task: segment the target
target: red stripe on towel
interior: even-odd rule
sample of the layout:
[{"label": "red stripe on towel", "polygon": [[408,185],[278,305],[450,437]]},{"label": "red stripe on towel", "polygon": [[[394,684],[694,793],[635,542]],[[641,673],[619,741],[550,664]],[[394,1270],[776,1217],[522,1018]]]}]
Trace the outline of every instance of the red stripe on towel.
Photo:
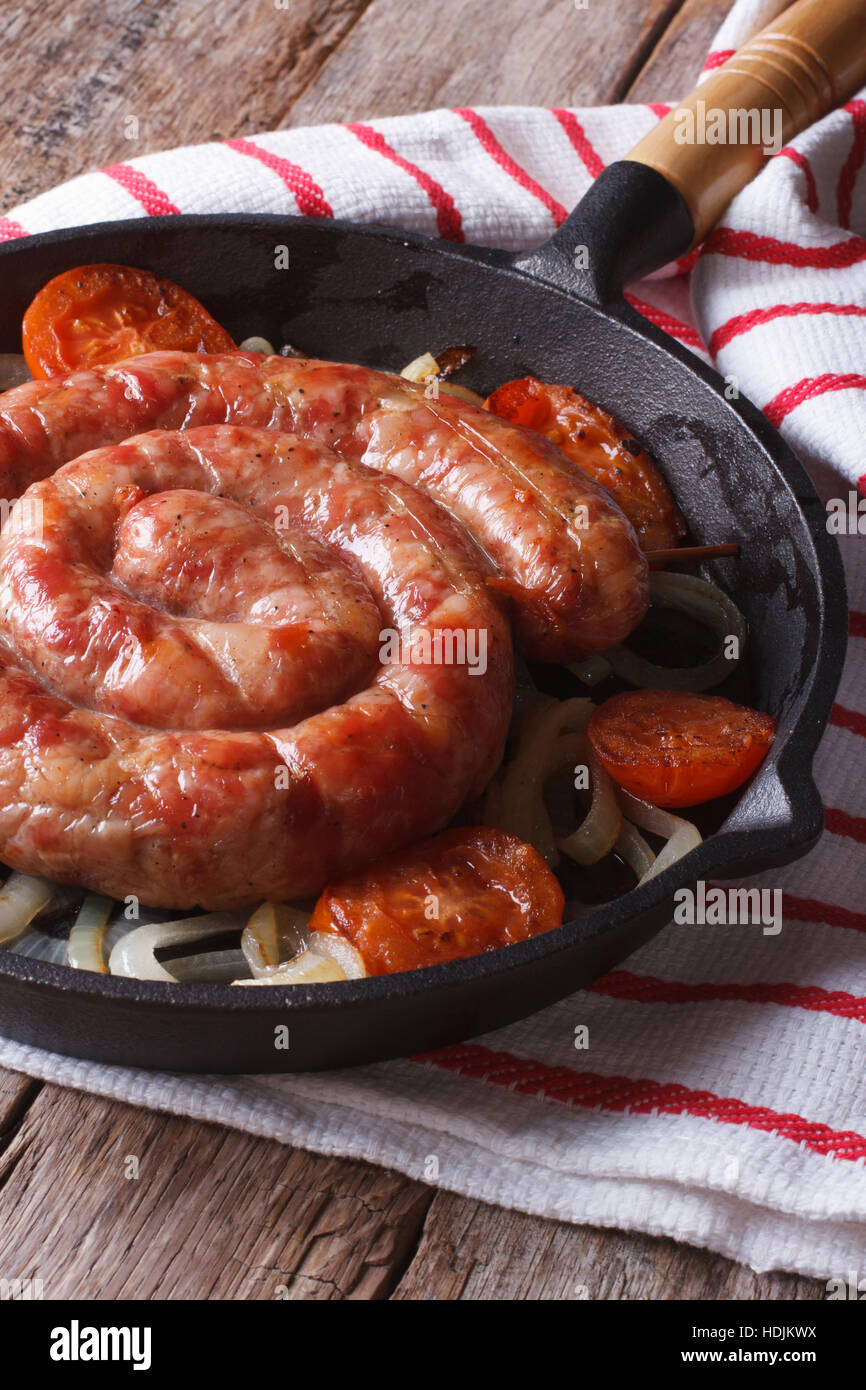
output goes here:
[{"label": "red stripe on towel", "polygon": [[829,314],[844,316],[866,316],[866,307],[854,304],[840,304],[828,302],[801,302],[792,304],[780,304],[752,310],[732,317],[716,329],[710,341],[710,351],[714,356],[735,337],[767,322],[783,317]]},{"label": "red stripe on towel", "polygon": [[672,336],[678,339],[688,346],[704,350],[704,346],[698,333],[694,328],[646,301],[640,299],[630,293],[626,293],[625,298],[636,310],[656,325]]},{"label": "red stripe on towel", "polygon": [[0,219],[0,241],[12,240],[29,235],[20,223],[3,215]]},{"label": "red stripe on towel", "polygon": [[568,214],[566,209],[513,159],[502,146],[484,120],[472,108],[455,108],[455,113],[466,121],[487,153],[518,185],[538,199],[549,210],[557,228],[565,220]]},{"label": "red stripe on towel", "polygon": [[390,146],[379,132],[369,126],[352,122],[345,127],[366,146],[390,161],[412,177],[426,193],[436,213],[439,237],[456,242],[464,242],[461,216],[452,198],[441,185],[423,170],[403,157]]},{"label": "red stripe on towel", "polygon": [[673,1083],[576,1071],[488,1049],[477,1044],[467,1044],[419,1055],[413,1059],[522,1094],[574,1107],[635,1114],[687,1115],[726,1124],[740,1125],[788,1139],[816,1153],[853,1161],[866,1158],[866,1137],[854,1131],[839,1131],[792,1113],[783,1113],[735,1099]]},{"label": "red stripe on towel", "polygon": [[103,169],[102,173],[113,179],[136,199],[149,215],[156,216],[179,214],[180,210],[158,186],[153,180],[129,164],[120,163]]},{"label": "red stripe on towel", "polygon": [[827,393],[845,390],[866,390],[866,375],[855,373],[840,374],[826,373],[817,377],[805,378],[785,388],[762,408],[767,419],[776,427],[795,409],[802,404]]},{"label": "red stripe on towel", "polygon": [[803,247],[795,243],[779,241],[775,238],[725,227],[716,227],[702,244],[705,254],[716,254],[765,263],[824,269],[845,269],[866,259],[866,240],[856,237],[824,247]]},{"label": "red stripe on towel", "polygon": [[861,736],[866,737],[866,716],[858,711],[851,710],[837,703],[832,708],[829,721],[831,725],[842,728]]},{"label": "red stripe on towel", "polygon": [[866,999],[843,991],[829,991],[817,986],[802,986],[786,983],[699,983],[691,984],[638,975],[625,970],[612,972],[596,981],[588,992],[631,1002],[676,1004],[724,1001],[780,1005],[827,1013],[866,1024]]},{"label": "red stripe on towel", "polygon": [[576,152],[593,178],[597,177],[603,170],[605,166],[586,134],[583,128],[572,113],[564,109],[551,107],[552,113],[559,123]]},{"label": "red stripe on towel", "polygon": [[290,160],[272,153],[243,138],[235,138],[224,141],[225,145],[238,153],[257,160],[280,177],[295,198],[301,213],[307,217],[333,218],[333,212],[322,190],[308,172]]},{"label": "red stripe on towel", "polygon": [[734,56],[737,50],[733,49],[719,50],[709,52],[704,65],[703,71],[709,71],[714,70],[721,66],[732,57]]},{"label": "red stripe on towel", "polygon": [[817,213],[819,205],[817,187],[813,171],[807,157],[799,151],[789,146],[785,146],[779,152],[780,157],[786,157],[792,162],[803,172],[806,186],[806,201],[808,209],[813,213]]}]

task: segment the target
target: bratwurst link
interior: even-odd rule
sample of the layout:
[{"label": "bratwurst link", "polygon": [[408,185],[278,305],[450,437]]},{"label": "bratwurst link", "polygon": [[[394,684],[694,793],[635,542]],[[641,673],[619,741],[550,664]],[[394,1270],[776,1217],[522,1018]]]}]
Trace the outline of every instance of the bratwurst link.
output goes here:
[{"label": "bratwurst link", "polygon": [[527,656],[564,663],[606,649],[622,641],[642,617],[648,604],[648,567],[631,527],[610,497],[543,437],[453,398],[429,399],[422,387],[365,367],[243,353],[212,355],[160,352],[53,380],[28,383],[0,397],[0,495],[10,499],[84,451],[153,428],[180,429],[226,422],[289,431],[417,486],[462,522],[500,574],[498,585],[513,601],[516,640]]},{"label": "bratwurst link", "polygon": [[[29,488],[23,507],[0,537],[0,859],[17,869],[162,907],[226,907],[311,896],[332,879],[446,825],[467,798],[482,791],[501,758],[514,695],[509,626],[464,530],[420,490],[334,453],[318,440],[242,426],[220,425],[145,434],[86,454]],[[48,387],[44,408],[48,436],[56,447],[76,449],[107,429],[95,417],[87,434],[80,401],[87,395],[92,411],[108,394],[121,415],[124,381],[138,383],[127,410],[166,419],[199,407],[188,378],[173,405],[146,395],[146,381],[178,393],[162,357],[141,365]],[[50,424],[75,417],[80,425],[60,444]],[[32,440],[31,468],[55,465]],[[439,634],[451,644],[442,661],[429,659]],[[383,630],[396,638],[382,660]]]}]

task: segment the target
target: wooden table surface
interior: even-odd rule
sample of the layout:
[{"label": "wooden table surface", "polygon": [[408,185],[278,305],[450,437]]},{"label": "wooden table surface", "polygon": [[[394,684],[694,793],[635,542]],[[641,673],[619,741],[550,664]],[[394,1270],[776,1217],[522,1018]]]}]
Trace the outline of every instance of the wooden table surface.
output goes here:
[{"label": "wooden table surface", "polygon": [[[757,1275],[725,1259],[663,1239],[567,1225],[486,1206],[360,1162],[326,1158],[219,1127],[136,1109],[0,1071],[0,1271],[7,1277],[41,1277],[46,1298],[207,1298],[292,1299],[570,1299],[582,1285],[594,1299],[819,1299],[825,1286],[790,1275]],[[379,117],[441,105],[504,104],[578,105],[674,98],[691,84],[729,0],[540,0],[436,0],[200,0],[111,0],[23,0],[3,22],[0,211],[74,174],[152,150],[290,125]],[[125,1159],[138,1157],[139,1179],[126,1179]]]}]

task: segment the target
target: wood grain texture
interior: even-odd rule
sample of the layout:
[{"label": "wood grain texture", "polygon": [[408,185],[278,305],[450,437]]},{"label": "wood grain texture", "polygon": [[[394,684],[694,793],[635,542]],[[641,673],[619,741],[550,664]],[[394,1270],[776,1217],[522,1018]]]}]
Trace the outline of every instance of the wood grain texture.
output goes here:
[{"label": "wood grain texture", "polygon": [[483,0],[439,0],[433,5],[418,5],[412,0],[373,0],[356,26],[349,43],[339,46],[292,109],[291,124],[379,117],[441,106],[515,104],[565,105],[606,103],[618,99],[624,73],[632,72],[657,31],[657,21],[677,0],[589,0],[586,8],[577,8],[572,0],[525,0],[505,5]]},{"label": "wood grain texture", "polygon": [[686,0],[671,17],[669,23],[643,56],[643,62],[623,93],[623,99],[630,101],[674,101],[686,95],[696,84],[700,71],[715,34],[730,8],[729,0]]},{"label": "wood grain texture", "polygon": [[[0,1153],[0,1268],[7,1278],[42,1278],[46,1299],[384,1300],[454,1300],[819,1299],[826,1295],[823,1284],[789,1275],[755,1275],[731,1261],[663,1239],[544,1220],[449,1194],[364,1163],[323,1157],[213,1125],[139,1109],[0,1073],[0,1115],[7,1098],[19,1121]],[[23,1124],[17,1113],[30,1100]]]},{"label": "wood grain texture", "polygon": [[14,1131],[41,1087],[41,1083],[18,1073],[0,1069],[0,1150],[8,1146]]},{"label": "wood grain texture", "polygon": [[496,1208],[440,1192],[429,1209],[419,1249],[392,1296],[399,1300],[437,1299],[448,1300],[677,1300],[685,1298],[716,1300],[813,1300],[825,1298],[824,1284],[792,1275],[758,1275],[726,1259],[662,1238],[569,1225]]},{"label": "wood grain texture", "polygon": [[[371,0],[174,0],[113,0],[109,7],[97,0],[28,0],[3,9],[0,83],[4,96],[0,116],[0,196],[4,209],[80,172],[176,145],[224,138],[284,125],[292,104],[313,78],[326,57],[348,33]],[[130,116],[138,121],[136,137],[128,138]]]},{"label": "wood grain texture", "polygon": [[35,1097],[23,1124],[0,1155],[0,1268],[9,1278],[40,1277],[47,1299],[380,1299],[388,1297],[416,1245],[433,1191],[417,1183],[369,1165],[320,1157],[219,1127],[150,1112],[47,1085]]}]

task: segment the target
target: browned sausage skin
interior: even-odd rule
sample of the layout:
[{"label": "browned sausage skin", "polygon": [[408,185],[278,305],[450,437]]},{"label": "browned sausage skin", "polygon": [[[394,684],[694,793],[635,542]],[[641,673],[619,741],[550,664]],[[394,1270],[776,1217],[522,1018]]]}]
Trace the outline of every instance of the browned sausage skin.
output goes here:
[{"label": "browned sausage skin", "polygon": [[171,352],[150,354],[60,379],[26,384],[0,397],[0,495],[10,499],[81,452],[151,428],[176,429],[227,422],[290,431],[419,487],[464,524],[499,575],[498,586],[514,600],[517,643],[531,659],[566,662],[610,647],[623,640],[644,614],[648,600],[648,569],[632,528],[606,492],[583,475],[549,441],[461,401],[429,398],[423,387],[359,366],[246,354],[201,355]]},{"label": "browned sausage skin", "polygon": [[[418,489],[334,454],[315,440],[237,425],[149,433],[85,454],[29,489],[24,519],[3,529],[0,546],[0,859],[17,869],[155,905],[222,907],[310,897],[326,882],[440,828],[486,784],[501,759],[513,701],[512,647],[508,626],[464,531]],[[318,707],[297,720],[298,671],[326,673]],[[334,640],[362,658],[339,672],[342,689],[333,688]],[[237,582],[244,555],[253,558],[251,583]],[[437,633],[450,644],[436,660]],[[382,635],[399,637],[383,650]]]}]

